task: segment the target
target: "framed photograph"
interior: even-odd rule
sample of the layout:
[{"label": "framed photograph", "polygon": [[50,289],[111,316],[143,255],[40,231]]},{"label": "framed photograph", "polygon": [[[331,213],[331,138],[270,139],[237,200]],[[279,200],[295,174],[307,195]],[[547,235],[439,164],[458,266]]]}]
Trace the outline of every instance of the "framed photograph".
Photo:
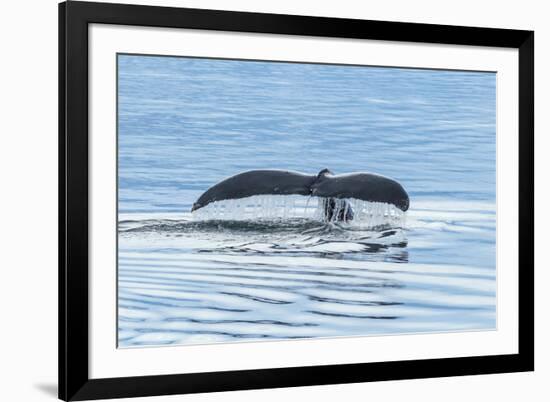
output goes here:
[{"label": "framed photograph", "polygon": [[65,401],[526,371],[534,370],[534,260],[533,243],[534,33],[527,31],[68,1],[59,5],[59,397]]}]

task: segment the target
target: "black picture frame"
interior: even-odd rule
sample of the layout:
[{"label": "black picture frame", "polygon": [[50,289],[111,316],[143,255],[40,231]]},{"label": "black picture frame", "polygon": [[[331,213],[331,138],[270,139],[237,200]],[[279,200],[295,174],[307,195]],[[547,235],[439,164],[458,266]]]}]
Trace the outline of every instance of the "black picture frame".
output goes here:
[{"label": "black picture frame", "polygon": [[[534,371],[534,32],[530,31],[300,16],[253,13],[70,1],[59,4],[59,398],[65,400],[82,400],[282,387],[512,372]],[[88,27],[91,23],[180,28],[223,31],[313,36],[514,48],[519,50],[519,238],[519,342],[517,354],[318,366],[98,379],[89,379],[88,320],[88,263],[89,259],[88,232]]]}]

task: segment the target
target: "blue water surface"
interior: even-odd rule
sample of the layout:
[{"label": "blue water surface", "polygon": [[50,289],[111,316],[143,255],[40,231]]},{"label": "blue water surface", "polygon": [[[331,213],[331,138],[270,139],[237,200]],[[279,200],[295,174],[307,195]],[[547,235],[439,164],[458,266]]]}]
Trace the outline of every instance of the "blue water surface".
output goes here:
[{"label": "blue water surface", "polygon": [[[494,73],[170,57],[118,55],[119,310],[119,346],[201,343],[249,340],[490,329],[495,328],[496,112],[496,77]],[[406,227],[388,232],[317,229],[304,221],[295,226],[246,226],[225,222],[211,223],[194,221],[189,210],[201,193],[222,179],[245,170],[268,168],[285,169],[314,174],[326,167],[338,174],[359,171],[375,172],[397,179],[409,193],[411,204]]]}]

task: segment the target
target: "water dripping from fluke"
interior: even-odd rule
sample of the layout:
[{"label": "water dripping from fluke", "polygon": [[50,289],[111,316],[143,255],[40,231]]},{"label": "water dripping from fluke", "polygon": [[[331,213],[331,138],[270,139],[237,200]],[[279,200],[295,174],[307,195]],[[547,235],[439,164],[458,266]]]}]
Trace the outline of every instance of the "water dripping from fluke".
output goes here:
[{"label": "water dripping from fluke", "polygon": [[[352,198],[346,199],[336,199],[321,197],[286,195],[257,195],[238,199],[232,199],[213,202],[192,212],[193,221],[254,221],[283,222],[293,220],[310,220],[343,228],[354,227],[365,229],[386,228],[404,228],[406,223],[406,213],[389,203],[365,201]],[[330,206],[330,213],[326,212]]]}]

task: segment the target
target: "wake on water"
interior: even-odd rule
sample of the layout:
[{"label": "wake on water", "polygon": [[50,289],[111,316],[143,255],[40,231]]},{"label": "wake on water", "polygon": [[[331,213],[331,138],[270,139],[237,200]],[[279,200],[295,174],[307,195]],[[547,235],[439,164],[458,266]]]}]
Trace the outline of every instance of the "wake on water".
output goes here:
[{"label": "wake on water", "polygon": [[[304,198],[293,201],[294,208],[279,202],[277,215],[272,209],[252,212],[248,202],[239,204],[238,211],[248,211],[245,219],[227,205],[213,206],[217,213],[206,210],[198,214],[188,212],[124,213],[119,215],[118,283],[119,287],[119,347],[302,338],[487,329],[495,327],[495,277],[491,249],[483,242],[471,243],[472,234],[492,245],[495,220],[494,205],[486,203],[415,202],[415,209],[409,212],[406,228],[403,215],[398,222],[380,206],[362,209],[354,204],[356,219],[350,222],[325,222],[319,213],[317,200]],[[378,211],[377,217],[368,221],[373,212]],[[276,206],[278,199],[266,201]]]},{"label": "wake on water", "polygon": [[[296,196],[255,196],[244,199],[215,202],[191,214],[183,214],[176,219],[123,220],[119,222],[119,230],[123,236],[137,235],[153,240],[162,238],[165,246],[167,238],[171,238],[176,249],[184,244],[189,248],[203,252],[230,254],[253,254],[286,256],[308,255],[338,258],[345,255],[347,258],[375,260],[387,259],[399,262],[407,261],[407,253],[404,249],[408,243],[404,232],[405,214],[391,205],[382,203],[371,203],[352,199],[348,201],[354,212],[354,220],[347,222],[328,221],[324,218],[322,201],[316,198]],[[335,217],[338,213],[338,209],[347,207],[343,201],[337,200]]]}]

